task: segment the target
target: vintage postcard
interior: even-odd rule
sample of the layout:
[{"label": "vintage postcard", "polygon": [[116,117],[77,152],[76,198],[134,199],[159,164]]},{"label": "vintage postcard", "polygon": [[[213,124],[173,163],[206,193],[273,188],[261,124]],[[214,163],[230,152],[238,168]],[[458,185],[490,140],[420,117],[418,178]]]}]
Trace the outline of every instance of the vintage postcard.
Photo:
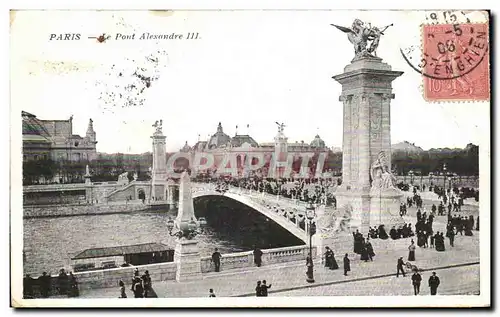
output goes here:
[{"label": "vintage postcard", "polygon": [[491,306],[490,227],[490,12],[451,10],[113,10],[14,10],[10,12],[11,158],[11,306],[20,307],[483,307]]}]

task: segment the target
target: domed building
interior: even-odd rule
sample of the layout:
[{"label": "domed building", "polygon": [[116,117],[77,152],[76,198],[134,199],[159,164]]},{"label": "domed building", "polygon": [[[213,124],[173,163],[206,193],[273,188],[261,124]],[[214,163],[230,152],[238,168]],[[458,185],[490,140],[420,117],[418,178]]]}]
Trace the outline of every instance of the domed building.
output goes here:
[{"label": "domed building", "polygon": [[313,141],[311,141],[310,146],[314,148],[324,148],[326,147],[325,142],[321,139],[319,135],[316,135]]},{"label": "domed building", "polygon": [[180,149],[180,152],[189,152],[191,151],[191,147],[189,146],[187,141],[186,141],[184,146]]},{"label": "domed building", "polygon": [[217,128],[217,131],[210,139],[208,143],[208,149],[213,149],[218,148],[225,147],[229,145],[231,141],[231,137],[223,132],[222,126],[220,121]]},{"label": "domed building", "polygon": [[73,133],[73,118],[71,117],[67,120],[42,120],[30,113],[22,111],[23,154],[23,161],[49,159],[55,161],[60,161],[67,160],[71,161],[92,160],[96,158],[96,134],[93,128],[93,122],[90,118],[85,138]]}]

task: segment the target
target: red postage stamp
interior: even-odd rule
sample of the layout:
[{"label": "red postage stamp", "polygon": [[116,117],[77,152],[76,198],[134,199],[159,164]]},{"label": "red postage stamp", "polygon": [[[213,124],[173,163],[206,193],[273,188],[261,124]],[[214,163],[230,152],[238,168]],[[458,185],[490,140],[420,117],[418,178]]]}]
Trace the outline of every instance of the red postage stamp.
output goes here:
[{"label": "red postage stamp", "polygon": [[424,98],[429,101],[485,101],[490,99],[490,81],[488,24],[484,23],[460,24],[425,25],[423,29],[422,75],[424,76]]}]

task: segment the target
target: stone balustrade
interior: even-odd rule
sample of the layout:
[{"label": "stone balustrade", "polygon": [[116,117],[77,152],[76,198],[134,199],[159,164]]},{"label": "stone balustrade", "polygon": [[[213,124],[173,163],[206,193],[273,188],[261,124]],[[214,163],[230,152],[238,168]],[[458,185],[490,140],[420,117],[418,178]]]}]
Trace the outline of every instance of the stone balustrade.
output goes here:
[{"label": "stone balustrade", "polygon": [[[265,266],[267,265],[281,263],[297,261],[304,261],[304,263],[309,251],[309,246],[305,245],[300,246],[286,247],[262,250],[263,253],[262,258],[262,265]],[[223,254],[221,260],[221,271],[233,269],[238,269],[255,266],[254,261],[253,251],[247,251],[245,252]],[[201,257],[201,265],[202,273],[213,272],[215,268],[214,267],[210,257]],[[316,258],[317,251],[314,245],[312,249],[313,258]]]},{"label": "stone balustrade", "polygon": [[125,284],[130,286],[133,275],[133,271],[138,268],[141,276],[145,270],[148,270],[151,277],[152,281],[156,281],[175,280],[177,267],[176,262],[167,262],[165,263],[161,263],[137,266],[124,267],[90,271],[74,273],[74,274],[77,279],[80,289],[102,288],[113,287],[117,287],[117,291],[119,281],[122,280]]}]

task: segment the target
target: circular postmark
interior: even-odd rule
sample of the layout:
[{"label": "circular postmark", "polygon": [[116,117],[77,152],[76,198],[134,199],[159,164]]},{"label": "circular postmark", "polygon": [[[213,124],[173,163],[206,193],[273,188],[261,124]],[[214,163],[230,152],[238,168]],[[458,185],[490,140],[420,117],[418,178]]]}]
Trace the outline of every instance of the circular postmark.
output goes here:
[{"label": "circular postmark", "polygon": [[[408,47],[400,49],[401,54],[409,66],[426,77],[439,80],[446,80],[455,79],[470,73],[480,65],[488,54],[488,23],[471,23],[468,18],[463,18],[459,20],[455,14],[446,11],[442,15],[435,12],[428,14],[428,20],[434,21],[429,24],[425,24],[421,26],[421,45],[412,45]],[[440,16],[448,17],[448,20],[443,19],[439,21]]]}]

